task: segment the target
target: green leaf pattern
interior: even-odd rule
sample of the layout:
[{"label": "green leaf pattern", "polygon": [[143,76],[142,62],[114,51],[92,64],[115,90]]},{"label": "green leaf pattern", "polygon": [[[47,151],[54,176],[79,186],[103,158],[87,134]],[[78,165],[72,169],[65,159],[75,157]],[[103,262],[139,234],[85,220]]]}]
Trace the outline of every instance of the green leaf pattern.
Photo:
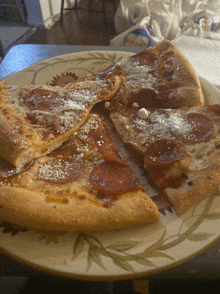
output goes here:
[{"label": "green leaf pattern", "polygon": [[[34,72],[32,77],[31,84],[36,84],[36,80],[38,75],[39,75],[44,71],[52,67],[52,68],[56,67],[56,69],[59,65],[68,64],[68,65],[72,63],[74,64],[74,66],[73,70],[79,69],[79,65],[83,69],[87,68],[88,72],[93,73],[92,68],[100,64],[101,66],[103,63],[103,68],[112,65],[110,64],[114,64],[120,60],[123,59],[123,56],[119,56],[115,53],[95,52],[86,52],[84,57],[76,57],[68,59],[57,57],[51,59],[50,62],[46,61],[42,61],[38,63],[37,64],[37,68],[32,68],[29,70]],[[90,65],[90,70],[88,67],[88,61]],[[82,66],[86,63],[86,67]]]},{"label": "green leaf pattern", "polygon": [[206,233],[196,233],[189,235],[187,238],[188,240],[193,241],[203,241],[208,239],[212,234]]},{"label": "green leaf pattern", "polygon": [[100,251],[100,247],[99,247],[96,245],[91,245],[90,247],[89,245],[88,256],[88,260],[87,271],[91,266],[94,261],[98,266],[99,266],[103,268],[105,271],[105,268],[102,261],[101,257],[101,253],[102,249]]},{"label": "green leaf pattern", "polygon": [[[220,212],[209,212],[213,204],[214,198],[218,195],[214,195],[207,197],[207,201],[202,212],[198,215],[195,215],[195,209],[192,210],[191,215],[186,218],[181,224],[177,235],[167,237],[167,230],[165,229],[157,240],[145,248],[140,252],[134,254],[130,253],[132,250],[141,245],[142,241],[133,240],[129,239],[121,241],[114,241],[105,247],[97,237],[83,233],[79,233],[74,245],[73,254],[73,259],[85,250],[87,250],[87,270],[88,272],[94,263],[106,271],[106,267],[103,261],[103,257],[110,259],[117,267],[131,273],[135,273],[135,269],[134,265],[137,264],[152,268],[158,266],[155,264],[156,258],[164,258],[174,260],[172,256],[166,253],[165,251],[174,247],[186,240],[192,242],[201,242],[209,239],[214,234],[210,233],[197,231],[202,222],[205,221],[220,219]],[[189,218],[195,218],[194,223],[184,231],[182,227],[183,225]]]},{"label": "green leaf pattern", "polygon": [[85,240],[82,234],[79,234],[75,242],[73,249],[73,256],[72,260],[73,259],[79,255],[80,255],[84,248],[85,242]]}]

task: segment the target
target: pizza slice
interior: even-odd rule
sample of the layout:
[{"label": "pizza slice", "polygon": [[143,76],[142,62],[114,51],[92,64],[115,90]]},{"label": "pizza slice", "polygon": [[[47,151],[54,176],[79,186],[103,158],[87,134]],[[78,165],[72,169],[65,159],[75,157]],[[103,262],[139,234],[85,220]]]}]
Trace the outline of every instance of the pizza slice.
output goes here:
[{"label": "pizza slice", "polygon": [[139,185],[138,180],[130,168],[119,156],[102,121],[96,114],[92,114],[81,128],[61,147],[46,156],[40,158],[22,170],[16,169],[13,165],[1,158],[0,163],[0,215],[2,220],[22,226],[53,230],[69,231],[92,230],[96,231],[118,229],[157,221],[160,216],[156,205]]},{"label": "pizza slice", "polygon": [[185,107],[177,109],[134,109],[119,105],[112,110],[110,116],[116,129],[122,140],[141,156],[143,164],[152,183],[172,204],[177,214],[182,214],[192,206],[208,195],[220,185],[220,105],[211,105],[199,107]]},{"label": "pizza slice", "polygon": [[115,70],[121,69],[123,73],[124,81],[119,90],[114,97],[115,100],[118,100],[125,105],[148,108],[176,108],[184,106],[199,106],[203,105],[203,97],[200,82],[195,70],[186,57],[168,40],[165,40],[156,46],[141,52],[119,62],[114,66]]},{"label": "pizza slice", "polygon": [[0,155],[17,167],[22,168],[32,160],[50,152],[59,146],[73,134],[85,121],[92,107],[100,101],[110,99],[117,91],[122,81],[122,75],[119,70],[114,72],[108,71],[94,75],[92,80],[88,81],[81,81],[69,84],[62,87],[42,86],[8,86],[5,82],[0,82]]}]

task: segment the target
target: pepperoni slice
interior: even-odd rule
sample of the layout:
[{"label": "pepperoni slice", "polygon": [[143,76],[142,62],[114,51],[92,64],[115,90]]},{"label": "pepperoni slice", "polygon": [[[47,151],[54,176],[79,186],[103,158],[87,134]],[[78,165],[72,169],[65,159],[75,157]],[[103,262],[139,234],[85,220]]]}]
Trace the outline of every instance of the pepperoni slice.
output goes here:
[{"label": "pepperoni slice", "polygon": [[[133,103],[137,103],[140,108],[145,107],[146,107],[146,102],[148,108],[153,108],[158,107],[158,102],[156,98],[157,98],[157,93],[154,89],[148,88],[144,88],[132,93],[131,94],[128,105],[129,106],[131,107]],[[147,98],[147,103],[146,100],[146,96]]]},{"label": "pepperoni slice", "polygon": [[187,119],[188,123],[192,125],[193,130],[192,132],[194,136],[190,136],[188,140],[189,141],[196,141],[197,143],[202,142],[207,142],[210,138],[214,130],[214,128],[215,126],[213,121],[212,121],[206,116],[202,114],[196,113],[191,113],[187,115]]},{"label": "pepperoni slice", "polygon": [[62,157],[60,158],[54,158],[50,159],[41,166],[39,167],[37,175],[37,178],[44,181],[54,183],[65,183],[77,181],[79,179],[83,176],[85,168],[83,163],[80,161],[73,158]]},{"label": "pepperoni slice", "polygon": [[93,187],[100,193],[105,195],[114,194],[119,194],[131,190],[135,189],[138,185],[139,181],[134,175],[131,169],[127,166],[117,163],[109,161],[103,161],[103,162],[94,167],[93,171],[90,175],[90,181]]},{"label": "pepperoni slice", "polygon": [[186,157],[187,153],[187,151],[185,145],[181,142],[176,140],[160,139],[161,140],[157,140],[150,145],[147,150],[144,156],[145,165],[146,164],[154,165],[159,164],[161,164],[166,165],[176,161],[182,160]]},{"label": "pepperoni slice", "polygon": [[180,140],[186,143],[191,144],[196,143],[205,142],[209,141],[210,137],[211,137],[215,127],[214,122],[209,119],[208,117],[203,114],[197,113],[192,113],[188,114],[186,119],[187,119],[188,124],[191,125],[192,129],[187,136],[184,136],[184,134],[174,134],[175,137]]},{"label": "pepperoni slice", "polygon": [[43,88],[37,88],[32,90],[31,90],[24,95],[22,99],[23,99],[24,102],[30,109],[35,110],[40,110],[47,111],[52,109],[58,105],[59,105],[61,101],[60,96],[56,93]]},{"label": "pepperoni slice", "polygon": [[97,126],[93,128],[91,127],[86,134],[79,135],[79,139],[84,143],[90,144],[91,145],[97,147],[100,153],[108,160],[118,162],[124,165],[124,163],[121,159],[116,151],[106,128],[101,121],[97,120],[94,121],[98,124]]}]

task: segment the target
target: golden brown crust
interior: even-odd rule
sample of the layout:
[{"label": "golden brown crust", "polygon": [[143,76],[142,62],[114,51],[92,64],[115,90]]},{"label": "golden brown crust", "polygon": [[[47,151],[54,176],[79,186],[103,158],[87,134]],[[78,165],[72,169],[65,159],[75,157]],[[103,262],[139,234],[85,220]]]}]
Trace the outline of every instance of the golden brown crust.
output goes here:
[{"label": "golden brown crust", "polygon": [[97,231],[119,229],[141,224],[153,222],[158,220],[160,216],[155,203],[142,191],[131,192],[123,194],[118,201],[114,203],[113,208],[105,208],[85,199],[81,200],[76,198],[71,198],[69,203],[64,204],[56,203],[46,203],[43,194],[29,191],[20,188],[10,187],[2,187],[0,190],[0,212],[1,218],[8,222],[17,224],[22,226],[55,230],[69,231],[92,230]]}]

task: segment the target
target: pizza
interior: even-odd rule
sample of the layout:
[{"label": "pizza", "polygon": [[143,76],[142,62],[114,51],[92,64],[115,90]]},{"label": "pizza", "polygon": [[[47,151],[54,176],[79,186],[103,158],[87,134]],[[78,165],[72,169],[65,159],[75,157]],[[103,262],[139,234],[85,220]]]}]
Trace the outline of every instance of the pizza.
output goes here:
[{"label": "pizza", "polygon": [[90,81],[80,81],[66,85],[62,87],[42,86],[10,86],[3,82],[0,82],[0,155],[17,167],[22,168],[31,161],[50,152],[58,147],[74,133],[85,121],[90,111],[95,104],[102,100],[108,100],[116,93],[122,81],[122,75],[120,71],[100,73],[94,76]]},{"label": "pizza", "polygon": [[146,170],[151,183],[158,189],[173,206],[177,214],[182,214],[195,204],[215,190],[220,184],[220,105],[214,105],[186,107],[175,109],[147,109],[143,108],[139,109],[134,109],[121,105],[116,105],[112,110],[110,116],[116,129],[124,143],[128,144],[132,151],[138,153],[142,159],[142,163]]},{"label": "pizza", "polygon": [[63,146],[52,152],[47,156],[42,156],[33,163],[21,170],[16,169],[1,157],[0,164],[0,216],[6,221],[27,227],[70,231],[91,230],[98,231],[103,230],[118,229],[130,226],[157,221],[160,216],[156,205],[138,184],[138,179],[127,164],[119,157],[103,123],[96,114],[91,114],[85,123]]},{"label": "pizza", "polygon": [[[195,71],[186,58],[168,41],[163,41],[161,44],[125,59],[96,74],[90,74],[81,79],[69,72],[53,79],[50,85],[40,85],[12,86],[0,81],[0,218],[4,221],[27,227],[42,229],[68,231],[98,231],[120,229],[142,224],[146,224],[158,221],[160,215],[157,204],[148,196],[132,168],[118,152],[115,137],[111,137],[108,131],[108,126],[111,122],[125,144],[140,157],[152,183],[173,206],[178,214],[182,213],[205,196],[218,185],[218,136],[218,106],[209,107],[204,105],[200,83]],[[198,182],[206,177],[207,186],[202,190]],[[163,162],[158,154],[150,154],[159,147],[163,146],[161,151]],[[210,157],[207,145],[211,148],[214,155]],[[151,122],[151,117],[155,117],[155,122]],[[211,179],[207,179],[207,171]],[[185,131],[185,137],[181,136]]]},{"label": "pizza", "polygon": [[120,68],[122,70],[124,81],[116,95],[115,94],[114,99],[119,101],[128,106],[136,105],[136,107],[153,108],[175,108],[185,106],[201,106],[204,102],[199,79],[194,69],[185,56],[168,40],[165,40],[158,45],[152,48],[143,51],[128,58],[123,60],[115,65],[116,69]]}]

